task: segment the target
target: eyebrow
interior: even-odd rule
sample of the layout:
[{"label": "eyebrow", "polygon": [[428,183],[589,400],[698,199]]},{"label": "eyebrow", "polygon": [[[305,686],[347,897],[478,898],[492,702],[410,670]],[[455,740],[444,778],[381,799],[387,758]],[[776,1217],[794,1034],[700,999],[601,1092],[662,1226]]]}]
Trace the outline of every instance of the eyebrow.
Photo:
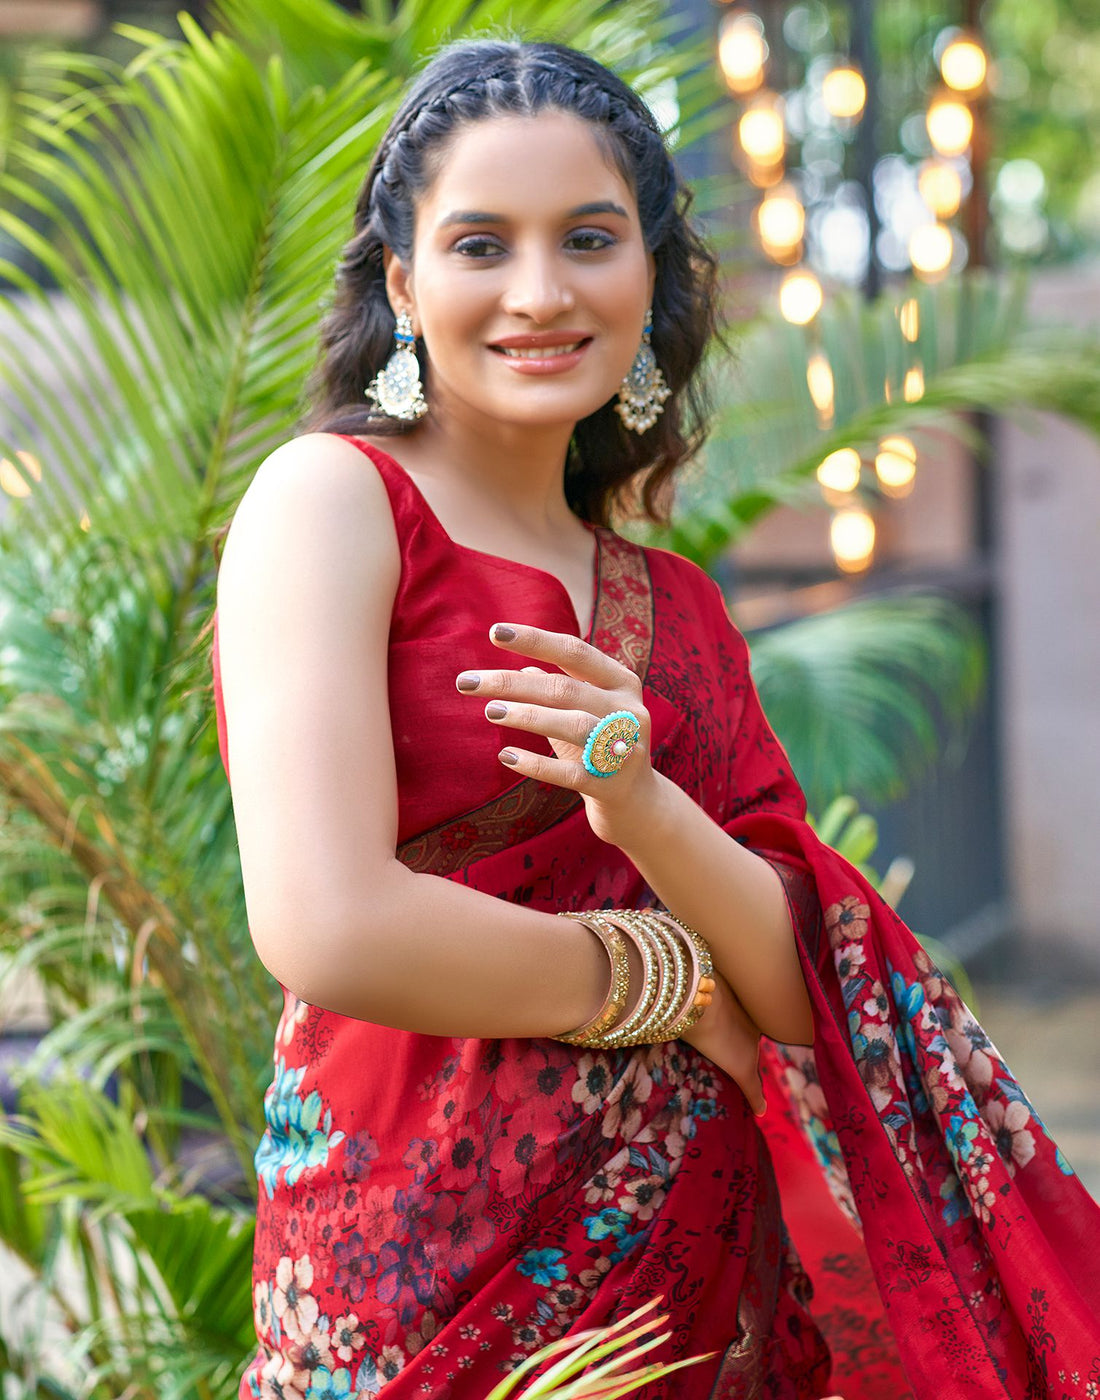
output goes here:
[{"label": "eyebrow", "polygon": [[[440,221],[440,226],[448,226],[456,224],[501,224],[509,222],[505,215],[490,212],[474,210],[458,210],[447,214]],[[629,217],[626,210],[612,201],[596,201],[581,205],[569,211],[565,217],[569,219],[585,216],[604,214],[615,214],[625,218]]]}]

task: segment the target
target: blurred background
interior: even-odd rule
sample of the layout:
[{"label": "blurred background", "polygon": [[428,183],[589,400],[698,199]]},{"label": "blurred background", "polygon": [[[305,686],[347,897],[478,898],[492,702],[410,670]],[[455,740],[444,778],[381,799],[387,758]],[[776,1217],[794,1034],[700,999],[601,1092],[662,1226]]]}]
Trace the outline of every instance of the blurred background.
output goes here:
[{"label": "blurred background", "polygon": [[1091,1191],[1100,1193],[1100,921],[1094,838],[1100,806],[1100,157],[1100,0],[853,0],[796,4],[591,0],[583,15],[563,0],[218,0],[186,7],[160,0],[0,0],[0,1098],[0,1396],[204,1397],[224,1392],[250,1336],[250,1212],[278,994],[248,942],[230,805],[213,734],[207,626],[216,574],[211,544],[265,454],[294,431],[317,324],[365,165],[409,75],[440,41],[495,29],[576,43],[634,81],[668,134],[721,263],[731,356],[713,355],[714,430],[664,532],[621,529],[688,554],[715,574],[752,643],[756,680],[824,837],[864,867],[956,981]]}]

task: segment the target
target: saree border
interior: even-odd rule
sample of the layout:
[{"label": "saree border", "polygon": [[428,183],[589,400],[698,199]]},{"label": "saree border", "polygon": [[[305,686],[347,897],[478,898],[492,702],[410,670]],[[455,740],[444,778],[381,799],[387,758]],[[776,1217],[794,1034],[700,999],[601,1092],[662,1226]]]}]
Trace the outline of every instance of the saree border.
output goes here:
[{"label": "saree border", "polygon": [[[488,801],[398,844],[396,857],[413,872],[449,875],[465,866],[545,832],[583,804],[583,798],[572,790],[554,786],[526,777]],[[589,642],[628,668],[645,683],[653,651],[654,637],[654,593],[648,560],[642,547],[605,527],[597,528],[599,553],[595,606]]]}]

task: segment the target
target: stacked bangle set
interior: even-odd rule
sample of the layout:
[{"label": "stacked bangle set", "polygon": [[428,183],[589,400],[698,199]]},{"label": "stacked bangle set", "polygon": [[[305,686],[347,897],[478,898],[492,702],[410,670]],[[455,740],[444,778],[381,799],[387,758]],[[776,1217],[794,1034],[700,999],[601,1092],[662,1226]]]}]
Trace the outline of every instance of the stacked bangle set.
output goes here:
[{"label": "stacked bangle set", "polygon": [[[603,1005],[592,1019],[572,1032],[551,1037],[568,1044],[602,1049],[667,1042],[681,1036],[697,1022],[709,1004],[715,987],[710,950],[701,936],[665,911],[635,910],[562,911],[562,916],[582,922],[599,938],[609,956],[611,968],[610,986]],[[637,947],[645,971],[640,995],[632,995],[627,938]],[[628,1005],[633,1005],[630,1013],[620,1025],[615,1024]]]}]

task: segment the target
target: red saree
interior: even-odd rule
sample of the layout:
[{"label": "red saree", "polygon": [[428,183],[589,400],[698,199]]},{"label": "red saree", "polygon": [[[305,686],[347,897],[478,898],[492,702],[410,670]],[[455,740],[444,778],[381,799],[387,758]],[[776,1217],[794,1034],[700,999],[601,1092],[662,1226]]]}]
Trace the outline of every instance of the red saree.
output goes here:
[{"label": "red saree", "polygon": [[[256,1163],[260,1182],[253,1282],[258,1349],[240,1381],[240,1400],[336,1400],[381,1394],[388,1400],[480,1400],[522,1359],[555,1337],[614,1320],[660,1292],[673,1332],[659,1359],[716,1351],[713,1359],[636,1393],[644,1400],[814,1400],[836,1388],[850,1400],[1097,1399],[1100,1395],[1100,1212],[1076,1180],[993,1047],[899,919],[804,822],[804,800],[756,700],[744,639],[729,620],[716,585],[687,561],[598,529],[596,606],[584,636],[640,674],[653,722],[653,761],[735,837],[771,861],[784,880],[816,1019],[813,1050],[766,1045],[767,1117],[759,1123],[730,1079],[684,1042],[595,1054],[553,1041],[452,1039],[405,1033],[311,1007],[285,992]],[[654,898],[623,853],[593,837],[576,794],[509,775],[494,756],[510,739],[532,748],[531,736],[500,734],[453,687],[457,669],[501,664],[486,631],[500,617],[577,633],[568,593],[552,575],[453,543],[407,474],[386,454],[357,442],[386,482],[401,544],[402,572],[389,643],[389,682],[400,801],[399,856],[410,868],[461,881],[500,898],[548,910],[642,906]],[[213,661],[220,754],[230,776],[215,629]],[[441,728],[449,734],[446,765],[416,739]]]}]

